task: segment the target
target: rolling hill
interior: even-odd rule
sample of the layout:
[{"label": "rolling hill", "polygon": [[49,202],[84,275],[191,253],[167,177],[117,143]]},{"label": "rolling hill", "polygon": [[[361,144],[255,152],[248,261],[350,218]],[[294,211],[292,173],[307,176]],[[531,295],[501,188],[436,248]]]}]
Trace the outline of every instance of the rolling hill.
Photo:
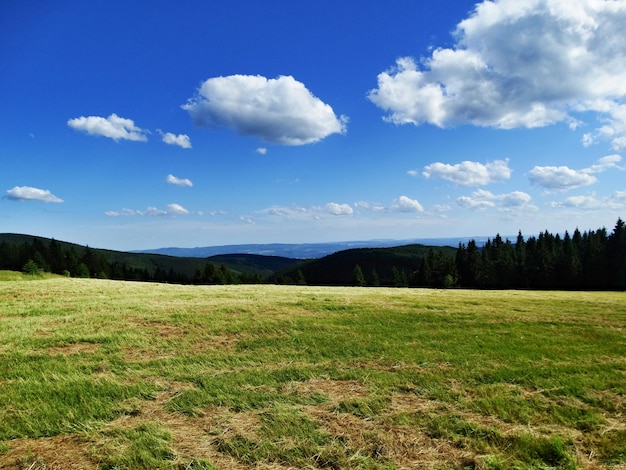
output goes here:
[{"label": "rolling hill", "polygon": [[252,254],[268,256],[277,256],[295,259],[317,259],[341,251],[359,248],[390,248],[407,245],[421,245],[437,247],[443,246],[456,247],[461,243],[466,243],[472,238],[480,247],[487,241],[487,237],[429,238],[422,238],[402,240],[386,239],[380,239],[334,242],[310,243],[291,243],[245,244],[208,246],[188,248],[170,247],[132,251],[138,253],[160,254],[181,257],[199,257],[203,258],[218,255],[238,253]]},{"label": "rolling hill", "polygon": [[354,271],[357,264],[362,271],[368,285],[395,285],[399,279],[393,279],[398,275],[405,278],[408,283],[412,274],[421,267],[421,260],[426,256],[430,250],[454,257],[457,249],[450,247],[433,247],[416,244],[385,248],[361,248],[345,250],[332,254],[316,260],[311,260],[288,267],[278,274],[294,279],[303,279],[306,283],[316,285],[352,285]]},{"label": "rolling hill", "polygon": [[[135,252],[125,252],[89,247],[42,237],[18,234],[0,234],[0,268],[20,270],[27,260],[33,259],[48,270],[59,273],[66,271],[72,276],[107,277],[120,279],[191,283],[223,283],[204,274],[207,263],[231,271],[236,277],[223,282],[249,282],[304,283],[319,285],[352,285],[355,266],[360,266],[368,285],[407,285],[413,274],[420,268],[422,260],[430,250],[453,256],[457,249],[449,247],[437,247],[415,244],[383,248],[355,248],[339,251],[317,259],[300,259],[244,253],[219,254],[207,257],[194,257]],[[79,275],[78,268],[80,264],[88,265],[88,270]]]},{"label": "rolling hill", "polygon": [[[205,266],[209,262],[218,265],[223,265],[236,273],[257,274],[265,278],[299,260],[279,257],[242,254],[236,255],[219,255],[211,257],[181,257],[158,254],[127,252],[88,247],[68,242],[54,240],[49,238],[21,234],[3,233],[0,237],[0,245],[4,243],[19,248],[28,247],[29,250],[34,244],[48,249],[53,242],[65,252],[74,252],[78,258],[82,258],[87,250],[104,259],[111,264],[117,263],[133,270],[146,270],[150,275],[154,275],[158,270],[167,273],[172,271],[192,279],[197,268]],[[17,268],[21,268],[22,260]]]}]

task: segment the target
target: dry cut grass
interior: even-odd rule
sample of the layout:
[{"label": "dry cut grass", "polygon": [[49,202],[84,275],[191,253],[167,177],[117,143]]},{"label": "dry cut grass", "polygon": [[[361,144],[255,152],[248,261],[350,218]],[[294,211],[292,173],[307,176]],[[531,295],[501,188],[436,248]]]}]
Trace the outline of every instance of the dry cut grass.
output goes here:
[{"label": "dry cut grass", "polygon": [[20,280],[0,284],[0,469],[111,469],[115,468],[226,469],[356,468],[361,469],[524,469],[539,468],[626,469],[626,359],[626,298],[623,293],[424,290],[258,286],[180,286],[74,279]]}]

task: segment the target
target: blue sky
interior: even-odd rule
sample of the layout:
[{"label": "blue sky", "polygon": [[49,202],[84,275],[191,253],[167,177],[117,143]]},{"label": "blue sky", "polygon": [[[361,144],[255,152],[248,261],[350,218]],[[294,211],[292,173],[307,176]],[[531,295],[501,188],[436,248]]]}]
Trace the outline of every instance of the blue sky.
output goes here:
[{"label": "blue sky", "polygon": [[612,227],[626,212],[626,99],[626,0],[502,0],[493,2],[414,0],[372,1],[134,1],[56,1],[7,0],[0,3],[0,232],[28,233],[103,248],[127,250],[173,246],[188,247],[241,243],[297,243],[356,240],[487,236]]}]

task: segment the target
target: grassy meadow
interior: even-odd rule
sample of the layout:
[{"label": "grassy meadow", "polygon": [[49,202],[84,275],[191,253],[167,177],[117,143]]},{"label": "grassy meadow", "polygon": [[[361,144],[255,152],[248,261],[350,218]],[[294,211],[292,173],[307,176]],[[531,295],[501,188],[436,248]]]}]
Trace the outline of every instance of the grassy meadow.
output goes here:
[{"label": "grassy meadow", "polygon": [[0,469],[277,469],[302,468],[359,469],[626,469],[626,292],[596,292],[479,291],[250,285],[230,286],[189,286],[62,278],[32,278],[18,274],[0,273]]}]

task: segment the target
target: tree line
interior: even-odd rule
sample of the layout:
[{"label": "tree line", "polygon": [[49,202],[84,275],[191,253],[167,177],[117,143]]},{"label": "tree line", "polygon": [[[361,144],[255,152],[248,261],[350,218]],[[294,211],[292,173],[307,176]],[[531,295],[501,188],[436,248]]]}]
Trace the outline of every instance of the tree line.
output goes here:
[{"label": "tree line", "polygon": [[473,239],[466,244],[459,244],[455,259],[430,252],[422,261],[421,267],[415,275],[415,285],[437,287],[490,288],[498,289],[511,288],[552,289],[601,289],[626,290],[626,225],[620,217],[611,233],[604,228],[582,232],[577,229],[570,235],[567,231],[562,236],[545,231],[536,236],[525,239],[520,231],[514,243],[497,235],[480,248]]},{"label": "tree line", "polygon": [[237,273],[222,265],[218,266],[209,262],[197,267],[193,276],[182,273],[171,267],[160,267],[150,270],[146,267],[141,268],[130,266],[126,262],[111,261],[103,251],[86,247],[78,251],[73,245],[67,246],[53,239],[47,243],[34,236],[31,242],[14,243],[6,241],[0,242],[0,269],[24,272],[30,274],[46,272],[72,277],[154,282],[163,282],[185,284],[215,284],[260,283],[264,281],[259,274]]},{"label": "tree line", "polygon": [[152,270],[130,266],[123,262],[111,261],[103,251],[87,247],[78,251],[74,245],[61,244],[53,239],[47,243],[38,238],[18,243],[0,241],[0,269],[33,273],[45,271],[68,276],[192,284],[230,284],[249,283],[304,284],[337,285],[337,270],[346,271],[344,285],[365,286],[417,287],[497,289],[514,288],[545,289],[599,289],[626,290],[626,225],[620,217],[610,233],[604,228],[582,232],[577,229],[570,235],[567,231],[562,235],[545,231],[536,236],[525,238],[520,231],[514,241],[504,239],[498,234],[480,247],[474,240],[459,244],[454,255],[432,248],[419,258],[412,257],[414,262],[401,265],[396,257],[380,255],[365,269],[353,264],[351,279],[346,257],[338,264],[327,265],[314,276],[299,269],[290,275],[277,273],[266,279],[260,275],[233,271],[223,264],[218,266],[208,261],[197,266],[193,274],[182,273],[172,268],[157,267]]}]

